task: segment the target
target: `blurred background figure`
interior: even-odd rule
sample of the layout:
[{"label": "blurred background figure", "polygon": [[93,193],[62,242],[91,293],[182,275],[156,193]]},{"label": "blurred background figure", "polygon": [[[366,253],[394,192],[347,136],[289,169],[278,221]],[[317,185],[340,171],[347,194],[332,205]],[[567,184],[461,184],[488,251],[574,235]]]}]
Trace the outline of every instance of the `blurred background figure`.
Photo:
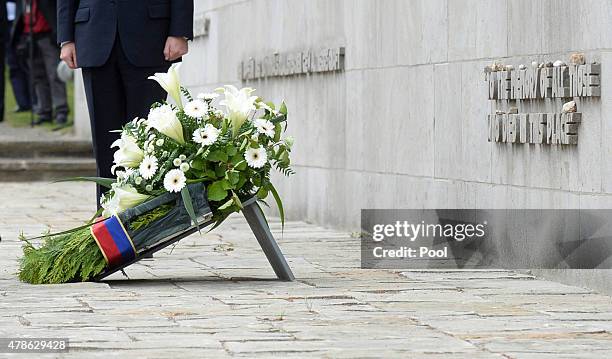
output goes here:
[{"label": "blurred background figure", "polygon": [[1,76],[0,81],[0,122],[4,121],[4,102],[5,82],[4,67],[5,49],[7,37],[8,28],[7,21],[7,13],[6,0],[0,0],[0,39],[4,42],[0,46],[0,58],[2,59],[0,69]]},{"label": "blurred background figure", "polygon": [[8,72],[11,85],[17,106],[13,112],[26,112],[32,109],[32,95],[29,82],[30,82],[29,73],[27,63],[27,58],[19,60],[16,54],[15,48],[10,44],[10,32],[13,27],[16,14],[16,7],[15,0],[6,1],[7,20],[8,20],[4,38],[5,39],[6,63],[8,67]]},{"label": "blurred background figure", "polygon": [[11,35],[11,43],[16,49],[18,59],[26,58],[33,80],[33,86],[37,101],[34,110],[37,116],[35,124],[54,121],[60,125],[66,124],[69,112],[65,83],[58,78],[57,73],[60,51],[55,39],[57,22],[56,9],[57,0],[16,0],[16,10],[14,24]]}]

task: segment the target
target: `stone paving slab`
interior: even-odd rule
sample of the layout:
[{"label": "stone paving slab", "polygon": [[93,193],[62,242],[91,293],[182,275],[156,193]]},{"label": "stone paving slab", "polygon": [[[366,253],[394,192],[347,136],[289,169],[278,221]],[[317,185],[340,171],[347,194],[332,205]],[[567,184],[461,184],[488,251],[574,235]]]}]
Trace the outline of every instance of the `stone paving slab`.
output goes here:
[{"label": "stone paving slab", "polygon": [[612,298],[587,289],[565,285],[510,271],[492,270],[445,271],[439,270],[396,271],[359,269],[359,241],[345,233],[290,220],[281,236],[279,222],[272,220],[272,228],[297,278],[293,283],[278,282],[244,220],[236,215],[212,234],[190,236],[175,247],[126,269],[129,279],[118,273],[102,283],[84,283],[49,286],[34,286],[21,283],[15,278],[21,246],[16,237],[20,230],[33,237],[46,229],[60,230],[77,225],[90,216],[94,203],[94,187],[86,184],[6,183],[0,190],[0,337],[68,337],[71,341],[70,353],[38,356],[42,358],[123,358],[127,357],[164,358],[284,357],[365,358],[395,357],[404,358],[612,358]]}]

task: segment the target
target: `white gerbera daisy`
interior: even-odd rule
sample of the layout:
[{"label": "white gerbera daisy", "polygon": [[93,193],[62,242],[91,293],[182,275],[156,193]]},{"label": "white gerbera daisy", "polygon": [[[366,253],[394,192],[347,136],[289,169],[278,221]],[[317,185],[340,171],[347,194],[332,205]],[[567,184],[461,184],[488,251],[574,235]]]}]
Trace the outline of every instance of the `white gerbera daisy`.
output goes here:
[{"label": "white gerbera daisy", "polygon": [[274,137],[275,132],[275,128],[273,123],[271,121],[263,119],[258,119],[254,121],[254,126],[255,126],[258,133],[261,134],[265,135],[271,138]]},{"label": "white gerbera daisy", "polygon": [[153,178],[156,173],[158,169],[158,161],[156,157],[154,156],[145,156],[139,167],[139,170],[141,177],[147,180]]},{"label": "white gerbera daisy", "polygon": [[216,142],[218,138],[220,131],[211,124],[207,124],[203,129],[198,129],[194,131],[193,136],[193,141],[204,146],[209,146]]},{"label": "white gerbera daisy", "polygon": [[186,183],[186,178],[183,172],[179,169],[173,169],[166,174],[164,178],[164,188],[169,192],[174,192],[178,193],[185,187]]},{"label": "white gerbera daisy", "polygon": [[185,114],[186,114],[191,117],[196,118],[201,118],[205,116],[208,110],[208,105],[204,102],[203,101],[198,99],[199,100],[195,100],[191,101],[185,105],[184,110]]},{"label": "white gerbera daisy", "polygon": [[245,159],[250,167],[255,168],[262,168],[267,162],[267,154],[265,149],[261,146],[258,148],[249,148],[245,153]]}]

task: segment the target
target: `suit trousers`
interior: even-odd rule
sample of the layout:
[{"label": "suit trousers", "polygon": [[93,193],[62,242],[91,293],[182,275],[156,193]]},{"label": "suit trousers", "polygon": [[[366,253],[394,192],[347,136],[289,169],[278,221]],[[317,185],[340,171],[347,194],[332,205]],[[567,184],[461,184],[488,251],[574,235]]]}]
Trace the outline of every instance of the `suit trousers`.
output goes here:
[{"label": "suit trousers", "polygon": [[[51,33],[34,34],[34,50],[33,63],[29,64],[34,80],[34,89],[38,102],[35,111],[39,119],[52,120],[54,112],[56,118],[67,118],[69,109],[67,99],[66,84],[60,80],[57,74],[57,67],[59,63],[60,50],[55,41]],[[27,40],[27,34],[23,37]]]},{"label": "suit trousers", "polygon": [[[105,64],[99,67],[82,68],[83,78],[91,124],[94,152],[97,164],[97,172],[99,177],[112,178],[111,168],[113,164],[113,154],[116,149],[110,149],[111,144],[121,135],[111,131],[120,130],[123,125],[137,117],[145,119],[152,104],[166,99],[166,92],[154,81],[147,78],[157,72],[166,72],[171,64],[154,67],[137,67],[131,64],[126,57],[119,39],[117,38],[110,55]],[[98,208],[100,208],[100,197],[106,190],[98,186],[97,194]]]},{"label": "suit trousers", "polygon": [[5,38],[6,64],[8,67],[8,71],[13,94],[19,109],[28,110],[32,108],[32,98],[33,93],[30,93],[29,67],[25,60],[19,59],[17,55],[16,50],[10,43],[9,34],[14,22],[10,21],[8,27]]}]

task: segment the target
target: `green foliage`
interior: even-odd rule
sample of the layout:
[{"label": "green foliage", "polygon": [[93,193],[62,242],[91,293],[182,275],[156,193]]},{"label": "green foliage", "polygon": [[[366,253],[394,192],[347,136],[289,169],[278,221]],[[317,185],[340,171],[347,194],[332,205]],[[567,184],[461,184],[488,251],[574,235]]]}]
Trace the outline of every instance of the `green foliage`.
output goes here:
[{"label": "green foliage", "polygon": [[164,217],[174,208],[174,204],[166,204],[160,206],[133,219],[129,225],[130,230],[136,231]]},{"label": "green foliage", "polygon": [[[101,273],[106,267],[106,262],[91,233],[91,224],[74,231],[57,234],[49,234],[44,237],[44,241],[41,246],[37,248],[28,240],[23,237],[19,238],[24,241],[23,250],[23,256],[20,264],[19,277],[22,281],[33,284],[57,284],[70,282],[87,281]],[[146,226],[167,215],[173,207],[172,205],[164,205],[134,219],[130,225],[131,230],[136,230]]]},{"label": "green foliage", "polygon": [[208,186],[208,199],[211,201],[221,201],[227,197],[227,191],[224,187],[224,181],[217,181]]},{"label": "green foliage", "polygon": [[283,231],[284,229],[284,225],[285,219],[284,210],[283,206],[282,201],[275,187],[270,183],[269,185],[269,189],[271,193],[272,193],[278,207],[282,226]]},{"label": "green foliage", "polygon": [[198,224],[195,212],[193,205],[192,199],[187,186],[185,186],[181,191],[181,196],[186,210],[189,215],[191,220],[195,226],[197,226],[199,231],[199,224]]},{"label": "green foliage", "polygon": [[110,189],[112,184],[117,180],[113,179],[98,177],[85,177],[79,176],[81,177],[75,177],[62,179],[54,181],[55,183],[66,182],[93,182],[101,186],[101,187],[108,188]]},{"label": "green foliage", "polygon": [[19,276],[20,280],[33,284],[55,284],[89,280],[101,272],[106,266],[105,260],[95,241],[92,236],[89,228],[85,228],[69,234],[52,237],[48,237],[40,248],[35,248],[30,242],[26,242],[23,248],[24,255],[21,260]]},{"label": "green foliage", "polygon": [[187,88],[181,86],[180,91],[181,89],[181,92],[185,97],[188,101],[192,101],[193,99],[193,98]]},{"label": "green foliage", "polygon": [[228,154],[225,152],[221,150],[216,150],[218,151],[211,152],[206,158],[206,160],[213,162],[224,162],[224,163],[228,161]]}]

